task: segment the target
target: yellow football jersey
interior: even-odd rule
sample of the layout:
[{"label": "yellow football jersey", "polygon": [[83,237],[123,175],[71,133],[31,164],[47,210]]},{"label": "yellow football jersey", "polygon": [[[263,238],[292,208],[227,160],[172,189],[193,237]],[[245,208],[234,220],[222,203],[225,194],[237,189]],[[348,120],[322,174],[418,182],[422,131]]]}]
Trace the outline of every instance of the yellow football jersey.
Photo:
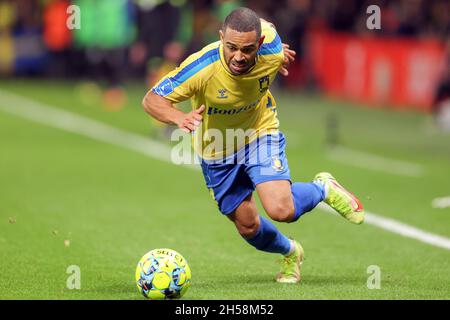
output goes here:
[{"label": "yellow football jersey", "polygon": [[[203,113],[203,121],[201,126],[192,134],[194,150],[204,159],[218,159],[232,154],[258,136],[277,132],[279,124],[276,112],[276,102],[269,90],[269,86],[273,82],[284,59],[282,44],[281,40],[276,31],[270,24],[262,22],[262,34],[266,37],[258,52],[256,63],[247,73],[240,75],[232,75],[224,59],[223,50],[221,41],[213,43],[188,57],[180,66],[169,73],[152,88],[152,92],[164,97],[174,103],[178,103],[184,100],[190,99],[193,110],[205,104],[206,109]],[[227,133],[227,129],[239,129],[249,133],[245,140],[236,141]],[[222,136],[220,144],[217,137],[220,132]]]}]

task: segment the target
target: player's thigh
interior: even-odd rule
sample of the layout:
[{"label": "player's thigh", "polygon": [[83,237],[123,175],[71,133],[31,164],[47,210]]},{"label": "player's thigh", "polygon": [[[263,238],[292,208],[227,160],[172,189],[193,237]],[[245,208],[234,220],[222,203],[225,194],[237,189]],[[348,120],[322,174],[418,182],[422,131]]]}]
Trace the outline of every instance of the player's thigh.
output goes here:
[{"label": "player's thigh", "polygon": [[267,214],[273,219],[277,221],[289,221],[294,216],[295,212],[294,203],[291,190],[291,184],[289,180],[271,180],[256,185],[256,190],[263,206]]},{"label": "player's thigh", "polygon": [[256,203],[254,198],[252,194],[249,194],[245,200],[238,206],[234,212],[227,215],[227,216],[235,225],[238,231],[243,237],[248,238],[254,236],[259,228],[260,223],[259,216]]}]

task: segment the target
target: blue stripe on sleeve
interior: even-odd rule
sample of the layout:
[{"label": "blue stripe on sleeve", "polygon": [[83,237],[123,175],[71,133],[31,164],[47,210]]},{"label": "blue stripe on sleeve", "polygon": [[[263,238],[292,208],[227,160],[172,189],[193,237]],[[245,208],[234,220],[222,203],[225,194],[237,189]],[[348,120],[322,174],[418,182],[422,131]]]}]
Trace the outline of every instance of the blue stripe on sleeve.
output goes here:
[{"label": "blue stripe on sleeve", "polygon": [[276,54],[281,52],[282,50],[282,44],[281,39],[277,33],[273,41],[269,43],[262,44],[258,52],[259,55],[263,55]]},{"label": "blue stripe on sleeve", "polygon": [[158,86],[153,88],[151,91],[161,96],[165,96],[170,94],[178,86],[203,69],[216,61],[220,58],[219,48],[215,48],[203,54],[203,55],[186,66],[181,70],[174,76],[166,79],[159,84]]}]

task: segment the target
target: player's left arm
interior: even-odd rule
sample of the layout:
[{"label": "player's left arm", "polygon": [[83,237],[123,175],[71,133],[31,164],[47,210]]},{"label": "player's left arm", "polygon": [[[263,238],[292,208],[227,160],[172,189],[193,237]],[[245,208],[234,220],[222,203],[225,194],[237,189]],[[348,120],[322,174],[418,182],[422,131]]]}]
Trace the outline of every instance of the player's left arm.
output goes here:
[{"label": "player's left arm", "polygon": [[[283,75],[284,76],[288,76],[289,73],[288,70],[289,65],[295,60],[296,52],[290,48],[289,44],[282,43],[284,58],[283,62],[279,69],[279,73]],[[274,24],[266,20],[261,18],[261,23],[269,24],[275,31],[277,29],[276,28]]]}]

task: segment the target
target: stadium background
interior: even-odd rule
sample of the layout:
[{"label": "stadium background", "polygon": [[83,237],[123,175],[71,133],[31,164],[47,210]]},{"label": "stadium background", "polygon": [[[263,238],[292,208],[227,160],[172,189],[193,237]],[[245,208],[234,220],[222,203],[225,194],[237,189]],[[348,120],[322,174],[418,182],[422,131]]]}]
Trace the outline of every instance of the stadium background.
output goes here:
[{"label": "stadium background", "polygon": [[[0,299],[140,299],[133,284],[134,267],[142,254],[155,247],[169,247],[181,252],[191,264],[194,282],[185,299],[343,299],[450,299],[449,251],[450,223],[450,114],[449,109],[450,3],[443,0],[364,1],[348,0],[223,1],[31,0],[0,0]],[[352,227],[320,208],[293,225],[276,224],[287,234],[299,239],[304,245],[307,257],[300,286],[276,286],[272,279],[277,270],[274,257],[253,250],[241,240],[230,223],[221,217],[210,198],[199,171],[191,166],[176,166],[170,163],[169,128],[150,120],[140,108],[141,99],[152,83],[188,55],[217,38],[221,21],[231,10],[243,4],[253,9],[262,17],[274,23],[283,41],[297,51],[297,60],[290,68],[288,77],[279,76],[274,88],[282,130],[287,135],[287,151],[294,180],[310,180],[317,171],[328,170],[360,197],[369,213],[366,225]],[[368,5],[381,7],[381,30],[367,30]],[[81,290],[67,288],[67,266],[78,265],[81,271]],[[80,29],[67,29],[68,7],[73,3],[81,8]],[[377,265],[381,271],[381,289],[368,289],[368,266]]]}]

